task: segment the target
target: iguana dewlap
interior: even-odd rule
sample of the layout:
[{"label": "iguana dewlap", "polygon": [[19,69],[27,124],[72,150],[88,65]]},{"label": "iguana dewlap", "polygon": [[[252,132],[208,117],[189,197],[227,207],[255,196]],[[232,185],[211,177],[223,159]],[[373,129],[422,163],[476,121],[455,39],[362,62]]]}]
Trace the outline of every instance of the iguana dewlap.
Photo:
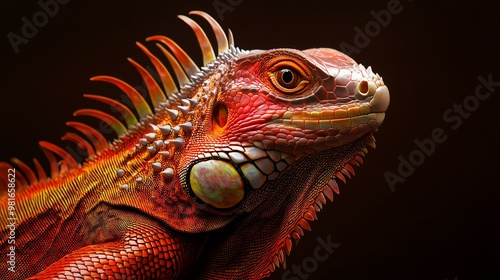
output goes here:
[{"label": "iguana dewlap", "polygon": [[[147,39],[150,48],[137,43],[155,70],[150,72],[133,60],[128,59],[145,81],[150,95],[147,101],[130,85],[119,79],[101,75],[92,79],[117,86],[130,100],[131,108],[111,98],[90,94],[85,96],[108,104],[117,116],[93,109],[77,110],[74,115],[100,118],[117,132],[118,138],[110,145],[98,130],[79,122],[67,122],[72,129],[62,139],[73,143],[89,156],[81,165],[64,149],[45,141],[39,142],[50,163],[50,179],[38,161],[34,161],[35,172],[18,158],[9,163],[0,163],[1,179],[0,219],[2,224],[1,251],[4,256],[15,246],[15,273],[5,261],[1,264],[0,279],[156,279],[259,279],[267,276],[283,263],[292,248],[292,239],[298,241],[325,203],[339,193],[338,180],[345,182],[354,172],[352,165],[360,165],[369,145],[374,147],[374,133],[382,123],[389,104],[389,93],[381,77],[339,51],[323,48],[303,50],[281,49],[245,51],[235,47],[230,32],[228,38],[214,19],[202,12],[191,12],[207,20],[214,32],[218,47],[217,56],[201,27],[188,17],[180,16],[195,32],[203,53],[203,67],[198,67],[176,43],[164,36],[154,36]],[[9,192],[8,169],[15,169],[15,212],[7,211]],[[6,219],[15,215],[15,244],[9,239],[12,229]]]}]

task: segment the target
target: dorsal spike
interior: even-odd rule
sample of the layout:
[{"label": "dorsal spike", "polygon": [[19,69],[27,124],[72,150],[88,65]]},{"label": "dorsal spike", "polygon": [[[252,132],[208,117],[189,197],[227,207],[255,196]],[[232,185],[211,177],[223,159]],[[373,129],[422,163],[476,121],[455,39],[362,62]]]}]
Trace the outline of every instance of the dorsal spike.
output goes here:
[{"label": "dorsal spike", "polygon": [[119,112],[122,116],[127,124],[127,127],[130,128],[138,123],[138,122],[135,116],[129,108],[123,104],[110,98],[102,96],[89,94],[84,94],[83,96],[87,98],[103,102],[111,106]]},{"label": "dorsal spike", "polygon": [[168,46],[176,58],[180,63],[188,75],[189,76],[194,76],[200,71],[197,65],[193,61],[185,52],[185,51],[178,46],[174,41],[167,37],[158,35],[156,36],[148,37],[145,41],[158,41]]},{"label": "dorsal spike", "polygon": [[179,15],[178,17],[190,26],[193,30],[197,38],[199,44],[202,51],[203,61],[203,65],[206,66],[210,63],[216,59],[213,49],[209,40],[202,28],[194,21],[191,19],[185,16]]},{"label": "dorsal spike", "polygon": [[193,14],[198,15],[204,18],[211,26],[215,34],[218,46],[218,54],[222,53],[228,49],[228,41],[226,36],[223,30],[219,24],[216,20],[206,13],[201,11],[192,11],[188,14]]},{"label": "dorsal spike", "polygon": [[13,158],[12,157],[11,162],[18,166],[20,170],[24,173],[26,177],[29,182],[29,185],[32,185],[38,183],[38,179],[32,169],[27,165],[23,162],[17,158]]},{"label": "dorsal spike", "polygon": [[149,106],[140,93],[134,88],[128,84],[121,80],[110,76],[98,76],[91,78],[91,81],[100,81],[107,82],[113,84],[121,89],[131,100],[141,119],[149,115],[152,115],[152,112]]},{"label": "dorsal spike", "polygon": [[54,179],[58,177],[59,177],[59,167],[57,161],[55,157],[50,150],[47,149],[42,146],[39,148],[41,148],[43,152],[46,156],[49,162],[50,169],[51,173],[51,178]]},{"label": "dorsal spike", "polygon": [[119,136],[127,131],[127,129],[119,120],[112,116],[108,114],[98,110],[90,109],[82,109],[75,111],[73,115],[76,116],[91,116],[99,119],[107,123],[116,133]]},{"label": "dorsal spike", "polygon": [[60,174],[63,174],[69,171],[71,169],[67,166],[69,165],[63,160],[62,160],[58,162],[59,166],[59,170]]},{"label": "dorsal spike", "polygon": [[135,67],[142,77],[147,86],[150,97],[154,108],[157,108],[161,105],[159,104],[166,101],[166,97],[156,81],[147,70],[131,58],[128,58],[128,61]]},{"label": "dorsal spike", "polygon": [[67,132],[61,139],[61,140],[74,142],[76,145],[87,153],[89,157],[95,156],[95,152],[91,144],[85,140],[80,136],[76,134],[71,132]]},{"label": "dorsal spike", "polygon": [[137,46],[145,53],[152,62],[156,69],[159,75],[163,85],[164,90],[168,98],[171,99],[171,95],[174,93],[178,92],[177,86],[176,85],[170,73],[162,62],[155,56],[144,46],[138,42],[136,42]]},{"label": "dorsal spike", "polygon": [[181,86],[188,84],[190,81],[189,77],[186,74],[180,65],[170,52],[165,49],[162,45],[158,44],[156,44],[164,54],[166,56],[174,71],[179,84]]},{"label": "dorsal spike", "polygon": [[228,36],[229,44],[230,48],[232,45],[234,48],[234,39],[232,31],[229,28],[228,31]]},{"label": "dorsal spike", "polygon": [[106,149],[108,146],[107,142],[103,135],[99,132],[93,128],[85,124],[77,122],[67,122],[66,124],[71,127],[72,127],[81,132],[91,141],[97,153],[98,153]]},{"label": "dorsal spike", "polygon": [[33,158],[33,160],[35,167],[36,168],[39,182],[43,182],[47,180],[47,176],[45,172],[45,171],[42,166],[36,158]]},{"label": "dorsal spike", "polygon": [[39,144],[42,147],[60,156],[68,166],[71,169],[77,168],[78,164],[76,160],[66,151],[58,146],[55,145],[49,142],[44,141],[40,141]]}]

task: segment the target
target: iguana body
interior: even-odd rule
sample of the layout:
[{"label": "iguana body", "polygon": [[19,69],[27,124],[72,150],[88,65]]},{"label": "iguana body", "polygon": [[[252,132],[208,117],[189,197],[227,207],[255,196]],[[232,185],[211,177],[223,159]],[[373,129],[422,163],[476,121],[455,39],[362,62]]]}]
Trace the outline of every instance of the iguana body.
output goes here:
[{"label": "iguana body", "polygon": [[[73,141],[91,156],[81,167],[66,151],[46,142],[40,143],[51,164],[51,178],[47,179],[43,170],[36,160],[37,175],[23,163],[15,159],[17,188],[15,210],[16,219],[15,243],[16,257],[15,274],[9,271],[3,261],[0,279],[50,278],[67,279],[87,278],[92,279],[177,279],[185,277],[196,279],[257,279],[265,277],[286,261],[284,256],[290,253],[293,239],[298,240],[327,199],[333,200],[333,193],[338,193],[337,178],[343,181],[354,173],[351,166],[360,164],[368,146],[374,146],[373,134],[382,122],[389,102],[389,93],[381,78],[340,52],[330,49],[311,49],[303,51],[285,49],[244,51],[234,48],[231,35],[228,40],[218,24],[205,13],[193,12],[209,21],[217,38],[219,53],[216,58],[204,33],[194,21],[181,16],[194,30],[202,48],[205,67],[199,69],[175,43],[166,37],[156,36],[147,39],[159,42],[160,53],[167,57],[176,75],[180,91],[159,59],[143,46],[139,44],[155,67],[160,85],[143,67],[131,60],[147,84],[154,109],[130,86],[121,80],[105,76],[93,78],[117,85],[129,96],[139,118],[124,105],[110,99],[93,95],[86,96],[104,102],[120,112],[128,128],[111,115],[95,110],[78,110],[75,115],[88,115],[100,118],[114,128],[119,137],[110,147],[96,130],[77,122],[67,123],[82,134],[68,133],[63,139]],[[2,230],[2,252],[7,252],[12,244],[8,244],[9,228],[4,226]],[[0,219],[7,222],[7,195],[2,193]],[[14,166],[1,162],[2,175]]]}]

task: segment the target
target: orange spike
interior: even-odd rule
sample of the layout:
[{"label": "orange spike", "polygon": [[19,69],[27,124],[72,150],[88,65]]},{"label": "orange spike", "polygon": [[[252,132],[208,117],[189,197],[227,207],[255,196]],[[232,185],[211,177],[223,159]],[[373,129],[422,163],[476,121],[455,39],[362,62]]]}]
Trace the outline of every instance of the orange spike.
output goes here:
[{"label": "orange spike", "polygon": [[180,65],[177,61],[162,45],[158,44],[156,44],[168,59],[175,73],[175,74],[180,86],[182,86],[189,83],[190,79],[186,74]]},{"label": "orange spike", "polygon": [[307,220],[312,221],[314,220],[314,218],[311,213],[307,212],[306,212],[303,217]]},{"label": "orange spike", "polygon": [[342,173],[341,172],[337,172],[335,175],[335,177],[340,178],[338,179],[343,180],[341,181],[345,183],[343,184],[346,184],[346,180]]},{"label": "orange spike", "polygon": [[128,60],[138,71],[145,82],[154,108],[157,108],[161,105],[159,104],[166,101],[166,98],[164,94],[158,84],[148,71],[145,69],[139,64],[130,58],[128,58]]},{"label": "orange spike", "polygon": [[201,49],[202,50],[203,60],[203,65],[206,66],[210,63],[215,60],[215,55],[212,47],[210,42],[202,28],[194,21],[191,19],[185,16],[179,15],[178,17],[190,26],[193,30],[194,31]]},{"label": "orange spike", "polygon": [[167,37],[163,36],[153,36],[146,39],[146,41],[158,41],[168,46],[181,65],[184,70],[190,76],[194,76],[200,71],[198,67],[192,60],[174,41]]},{"label": "orange spike", "polygon": [[342,168],[340,172],[345,175],[350,179],[351,179],[351,175],[348,170],[347,170],[344,168]]},{"label": "orange spike", "polygon": [[272,260],[272,262],[273,262],[275,266],[279,268],[280,266],[279,260],[277,255],[275,255]]},{"label": "orange spike", "polygon": [[301,219],[300,219],[299,223],[300,227],[301,227],[306,230],[311,231],[311,228],[308,222],[303,218]]},{"label": "orange spike", "polygon": [[173,93],[177,93],[178,91],[177,87],[170,73],[162,62],[155,56],[144,46],[138,42],[136,42],[136,43],[152,62],[156,69],[159,75],[163,85],[166,95],[170,98]]},{"label": "orange spike", "polygon": [[123,104],[110,98],[98,95],[84,94],[83,96],[87,98],[103,102],[111,106],[119,112],[127,123],[127,127],[131,127],[138,123],[137,119],[136,118],[130,109]]},{"label": "orange spike", "polygon": [[304,232],[302,228],[298,225],[296,225],[295,230],[294,228],[295,232],[297,232],[300,236],[304,236]]},{"label": "orange spike", "polygon": [[227,38],[223,30],[216,20],[206,13],[201,11],[192,11],[188,14],[193,14],[198,15],[202,17],[209,22],[215,34],[217,40],[218,48],[218,54],[222,53],[228,49],[228,43]]},{"label": "orange spike", "polygon": [[318,218],[315,210],[313,206],[309,206],[309,210],[308,212],[313,216],[314,220],[317,220]]},{"label": "orange spike", "polygon": [[284,269],[286,268],[286,262],[285,253],[283,249],[280,249],[278,252],[279,260],[281,264],[282,264]]},{"label": "orange spike", "polygon": [[361,164],[363,164],[363,159],[360,155],[356,155],[354,159]]},{"label": "orange spike", "polygon": [[64,160],[60,160],[62,161],[59,161],[59,164],[60,174],[63,174],[69,171],[69,168],[67,164]]},{"label": "orange spike", "polygon": [[350,159],[352,160],[349,160],[349,164],[357,166],[361,166],[359,165],[361,164],[354,159]]},{"label": "orange spike", "polygon": [[11,161],[21,169],[21,170],[26,176],[29,182],[29,185],[32,185],[38,183],[38,179],[35,174],[30,167],[20,160],[16,158],[12,158]]},{"label": "orange spike", "polygon": [[46,156],[49,162],[51,173],[52,180],[58,177],[59,177],[59,167],[57,161],[51,151],[42,147],[41,148],[42,150]]},{"label": "orange spike", "polygon": [[339,189],[338,184],[335,179],[329,179],[328,184],[332,190],[333,191],[338,195],[339,193]]},{"label": "orange spike", "polygon": [[89,143],[80,136],[76,134],[71,132],[67,132],[61,139],[64,141],[70,141],[74,142],[77,146],[86,151],[89,156],[94,156],[95,154],[95,152],[91,144]]},{"label": "orange spike", "polygon": [[296,245],[298,244],[298,240],[299,241],[301,236],[296,232],[295,231],[290,234],[290,236],[296,241]]},{"label": "orange spike", "polygon": [[314,205],[314,209],[318,212],[320,212],[322,208],[322,206],[321,202],[320,202],[317,200],[316,200]]},{"label": "orange spike", "polygon": [[33,160],[35,167],[36,168],[39,181],[39,182],[43,182],[47,180],[47,177],[45,171],[39,162],[36,158],[33,158]]},{"label": "orange spike", "polygon": [[100,152],[106,149],[108,146],[107,142],[103,135],[99,132],[93,128],[89,126],[82,123],[76,122],[67,122],[66,124],[71,127],[72,127],[81,132],[91,141],[96,151],[96,152]]},{"label": "orange spike", "polygon": [[332,202],[334,199],[333,193],[331,188],[328,185],[324,187],[323,192],[328,199]]},{"label": "orange spike", "polygon": [[355,175],[355,172],[353,168],[350,164],[345,164],[344,167],[350,174]]},{"label": "orange spike", "polygon": [[127,129],[119,120],[112,116],[108,114],[98,110],[90,109],[82,109],[75,111],[73,115],[76,116],[91,116],[99,119],[107,123],[116,133],[119,136],[127,131]]},{"label": "orange spike", "polygon": [[285,241],[285,246],[287,255],[290,256],[290,254],[292,247],[292,242],[290,238],[287,238]]},{"label": "orange spike", "polygon": [[72,169],[78,167],[78,164],[76,160],[67,152],[63,149],[49,142],[43,141],[39,141],[39,145],[48,150],[58,155],[67,163],[68,167]]},{"label": "orange spike", "polygon": [[321,191],[318,196],[319,201],[323,204],[326,204],[327,202],[325,197],[323,193]]},{"label": "orange spike", "polygon": [[128,84],[121,80],[113,77],[107,76],[97,76],[90,79],[92,81],[100,81],[107,82],[113,84],[121,89],[131,100],[140,117],[143,118],[149,115],[152,115],[152,111],[147,103],[140,93],[134,88]]},{"label": "orange spike", "polygon": [[233,46],[234,48],[234,38],[232,33],[230,29],[228,29],[228,36],[229,46]]}]

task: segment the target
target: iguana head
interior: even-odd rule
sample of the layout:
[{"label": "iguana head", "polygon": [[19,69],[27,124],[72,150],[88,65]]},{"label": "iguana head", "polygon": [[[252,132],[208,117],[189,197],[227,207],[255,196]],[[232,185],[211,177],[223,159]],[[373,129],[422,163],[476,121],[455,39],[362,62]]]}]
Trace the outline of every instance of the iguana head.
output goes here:
[{"label": "iguana head", "polygon": [[[186,165],[182,171],[184,190],[197,202],[202,203],[207,211],[230,213],[250,212],[261,203],[262,193],[267,193],[284,176],[290,176],[288,167],[300,159],[327,150],[343,151],[339,147],[354,141],[367,141],[366,136],[376,130],[382,122],[389,103],[389,93],[380,76],[356,63],[349,57],[333,49],[312,49],[301,51],[290,49],[240,51],[229,55],[215,66],[209,68],[202,83],[192,88],[196,99],[201,100],[194,111],[192,135],[186,145],[181,163]],[[322,166],[323,162],[310,162],[306,168],[311,169]],[[307,186],[288,186],[300,192],[307,192]],[[339,169],[344,164],[338,163]]]}]

